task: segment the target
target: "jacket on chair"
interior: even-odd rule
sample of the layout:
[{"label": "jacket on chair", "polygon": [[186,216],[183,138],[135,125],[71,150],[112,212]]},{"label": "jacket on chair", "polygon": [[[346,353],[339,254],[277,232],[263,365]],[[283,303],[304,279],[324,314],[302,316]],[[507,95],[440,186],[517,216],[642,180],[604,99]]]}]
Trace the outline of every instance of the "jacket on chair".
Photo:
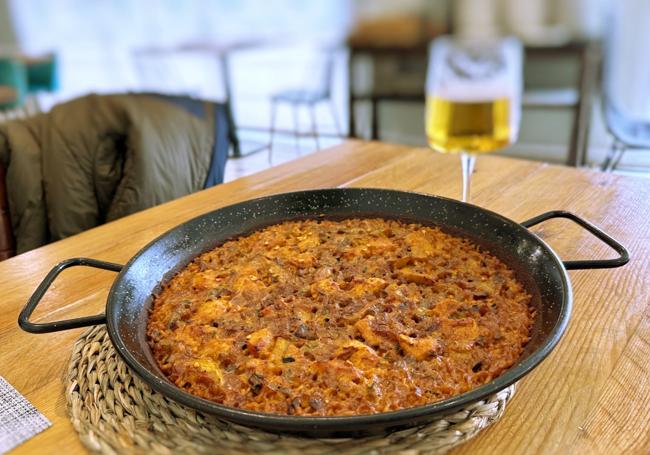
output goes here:
[{"label": "jacket on chair", "polygon": [[50,112],[26,119],[16,120],[0,125],[0,161],[6,170],[7,196],[17,254],[37,247],[75,234],[98,225],[222,182],[228,151],[229,126],[224,105],[186,98],[149,94],[129,94],[125,95],[90,95],[54,107]]}]

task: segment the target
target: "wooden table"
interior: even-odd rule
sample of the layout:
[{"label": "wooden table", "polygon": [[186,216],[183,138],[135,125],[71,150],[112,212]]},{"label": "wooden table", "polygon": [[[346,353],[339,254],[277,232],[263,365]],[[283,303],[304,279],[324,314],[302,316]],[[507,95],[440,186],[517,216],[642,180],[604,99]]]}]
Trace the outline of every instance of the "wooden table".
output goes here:
[{"label": "wooden table", "polygon": [[[520,382],[518,391],[501,421],[453,453],[603,453],[647,454],[650,450],[650,222],[650,181],[499,157],[484,156],[478,160],[473,191],[474,203],[520,221],[550,209],[568,209],[598,224],[629,247],[633,259],[623,269],[571,271],[575,300],[573,315],[567,333],[549,358]],[[199,214],[252,197],[299,189],[342,186],[385,187],[458,197],[460,190],[460,168],[456,157],[436,154],[426,150],[385,144],[350,141],[338,147],[147,210],[0,263],[0,373],[53,422],[53,427],[22,445],[15,453],[47,451],[70,454],[84,451],[66,415],[62,375],[67,366],[73,342],[83,329],[35,336],[21,331],[16,322],[20,308],[48,270],[65,257],[86,256],[123,264],[147,242],[172,227]],[[85,269],[65,271],[45,298],[34,319],[41,321],[100,313],[114,274]],[[536,229],[563,258],[604,258],[614,254],[585,232],[564,221],[555,220]]]}]

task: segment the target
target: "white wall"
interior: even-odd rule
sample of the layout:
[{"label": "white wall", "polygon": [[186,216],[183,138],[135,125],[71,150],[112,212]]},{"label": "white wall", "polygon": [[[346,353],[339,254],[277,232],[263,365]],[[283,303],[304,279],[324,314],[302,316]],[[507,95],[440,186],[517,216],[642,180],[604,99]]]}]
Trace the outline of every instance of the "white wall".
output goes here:
[{"label": "white wall", "polygon": [[16,38],[9,8],[8,0],[0,0],[0,49],[11,49],[15,47],[16,43]]}]

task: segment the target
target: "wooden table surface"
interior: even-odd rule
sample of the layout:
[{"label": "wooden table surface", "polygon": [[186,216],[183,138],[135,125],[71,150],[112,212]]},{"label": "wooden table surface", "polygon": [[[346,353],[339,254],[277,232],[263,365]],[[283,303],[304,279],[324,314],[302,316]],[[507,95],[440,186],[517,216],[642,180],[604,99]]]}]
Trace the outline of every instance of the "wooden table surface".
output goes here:
[{"label": "wooden table surface", "polygon": [[[573,314],[567,333],[551,355],[519,383],[518,391],[501,421],[456,450],[454,454],[485,453],[603,453],[649,454],[650,448],[650,180],[598,173],[486,155],[478,159],[473,188],[473,202],[519,222],[550,209],[565,209],[591,220],[630,248],[631,263],[620,269],[570,271],[575,300]],[[252,197],[301,189],[343,186],[392,188],[456,197],[460,194],[460,168],[457,157],[438,155],[428,150],[371,142],[352,142],[136,214],[0,263],[0,373],[52,421],[54,426],[20,446],[14,453],[56,452],[70,454],[84,451],[68,419],[62,380],[73,342],[84,329],[35,336],[21,331],[16,322],[20,308],[49,269],[57,262],[70,257],[85,256],[123,264],[151,239],[176,225],[205,212]],[[78,268],[64,272],[46,296],[32,320],[42,321],[101,313],[114,273]],[[552,220],[535,229],[564,259],[613,257],[614,253],[590,235],[564,220]]]}]

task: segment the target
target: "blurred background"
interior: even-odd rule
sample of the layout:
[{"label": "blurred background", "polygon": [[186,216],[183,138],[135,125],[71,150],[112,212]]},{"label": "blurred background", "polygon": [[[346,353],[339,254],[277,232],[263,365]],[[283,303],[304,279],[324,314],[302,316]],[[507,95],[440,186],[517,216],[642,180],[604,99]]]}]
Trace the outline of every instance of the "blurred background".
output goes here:
[{"label": "blurred background", "polygon": [[[650,37],[650,3],[645,0],[347,0],[102,0],[0,0],[0,119],[47,110],[58,103],[89,93],[161,92],[229,102],[237,129],[238,147],[233,154],[242,156],[227,165],[227,180],[268,167],[269,143],[273,141],[272,165],[341,142],[346,136],[425,146],[424,121],[424,85],[429,41],[439,35],[475,36],[516,35],[525,45],[523,112],[519,140],[502,153],[519,157],[576,166],[602,167],[613,144],[626,143],[628,150],[613,170],[645,175],[650,168],[650,153],[646,151],[650,129],[650,65],[646,52]],[[620,128],[618,143],[609,132]]]}]

